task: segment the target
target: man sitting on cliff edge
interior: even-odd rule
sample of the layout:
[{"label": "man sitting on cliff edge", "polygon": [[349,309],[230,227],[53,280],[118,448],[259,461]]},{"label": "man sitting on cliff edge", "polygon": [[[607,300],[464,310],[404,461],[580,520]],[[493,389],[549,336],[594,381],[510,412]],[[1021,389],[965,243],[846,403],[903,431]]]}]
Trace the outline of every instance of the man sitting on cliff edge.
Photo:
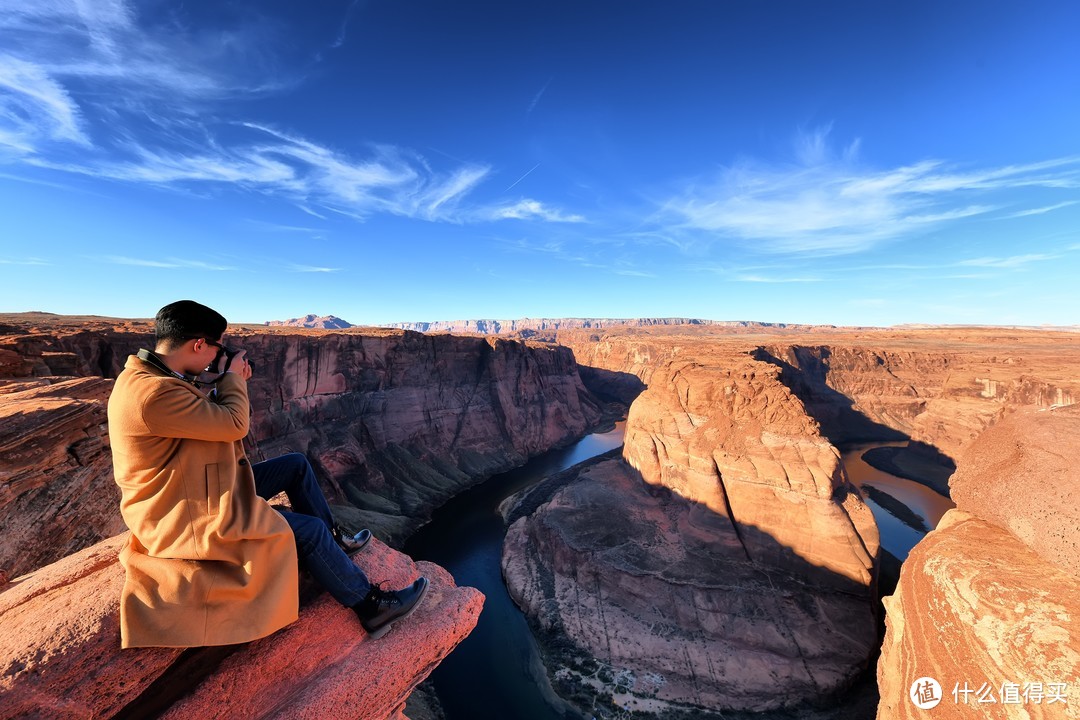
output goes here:
[{"label": "man sitting on cliff edge", "polygon": [[[371,538],[367,529],[350,538],[341,534],[306,457],[297,453],[251,465],[241,444],[250,427],[247,382],[253,371],[243,352],[227,351],[222,342],[228,321],[215,310],[185,299],[165,306],[155,316],[155,352],[144,350],[128,358],[108,402],[108,419],[115,478],[122,491],[121,513],[132,535],[119,555],[127,573],[121,599],[121,647],[188,647],[242,643],[268,635],[298,619],[298,563],[342,604],[352,608],[371,637],[382,637],[396,621],[415,611],[429,584],[423,576],[406,588],[392,592],[373,586],[349,557]],[[293,512],[277,512],[265,500],[283,491],[288,496]],[[205,384],[194,380],[209,367],[220,375]]]}]

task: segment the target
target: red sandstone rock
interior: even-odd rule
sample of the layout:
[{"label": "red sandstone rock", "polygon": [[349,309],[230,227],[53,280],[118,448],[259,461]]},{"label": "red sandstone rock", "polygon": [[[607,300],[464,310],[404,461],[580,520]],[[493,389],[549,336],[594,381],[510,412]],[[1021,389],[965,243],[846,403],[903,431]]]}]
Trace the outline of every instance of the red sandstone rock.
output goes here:
[{"label": "red sandstone rock", "polygon": [[[258,371],[249,386],[254,409],[250,454],[260,460],[296,450],[307,454],[319,472],[341,522],[356,529],[366,525],[389,542],[401,541],[447,499],[483,477],[519,465],[531,456],[579,438],[600,416],[599,405],[581,383],[572,354],[564,348],[497,339],[432,336],[384,330],[341,332],[237,328],[228,342],[246,348]],[[7,532],[0,536],[0,566],[17,575],[122,530],[105,433],[104,402],[112,382],[101,378],[74,380],[23,377],[0,386],[0,522]],[[116,375],[127,355],[153,343],[146,328],[115,330],[53,318],[49,327],[0,337],[0,348],[20,355],[35,374],[52,375],[54,365],[82,374]]]},{"label": "red sandstone rock", "polygon": [[[1028,549],[1021,541],[1002,529],[961,510],[950,510],[932,532],[914,548],[904,564],[896,594],[885,599],[887,629],[877,673],[880,696],[878,720],[933,718],[1024,718],[1030,720],[1077,717],[1080,706],[1080,580]],[[1038,682],[1045,692],[1051,683],[1065,683],[1066,704],[1028,701],[1022,696],[1017,704],[1003,704],[1005,683],[1017,684],[1016,692],[1023,692],[1025,684]],[[942,702],[930,711],[917,708],[908,696],[913,682],[922,677],[936,678],[943,690]],[[987,685],[995,702],[978,702],[979,694],[961,695],[962,688],[978,690]]]},{"label": "red sandstone rock", "polygon": [[1080,455],[1073,451],[1080,436],[1080,404],[1051,410],[1032,409],[1015,412],[989,428],[967,450],[962,464],[950,483],[954,499],[961,508],[1008,531],[1045,560],[1080,578],[1080,486],[1076,479]]},{"label": "red sandstone rock", "polygon": [[0,718],[40,717],[59,718],[109,717],[134,699],[179,656],[180,650],[155,648],[121,652],[119,642],[119,599],[124,577],[116,556],[125,538],[119,535],[22,577],[0,588],[0,704]]},{"label": "red sandstone rock", "polygon": [[633,697],[642,703],[660,699],[677,707],[761,711],[824,699],[846,688],[867,664],[877,644],[874,615],[878,534],[871,513],[843,474],[837,450],[824,438],[800,399],[781,381],[779,367],[747,355],[701,345],[672,347],[651,356],[666,358],[648,374],[649,386],[633,403],[627,422],[624,458],[640,475],[618,461],[599,466],[510,529],[504,549],[503,572],[515,600],[546,626],[571,639],[580,650],[634,681]]},{"label": "red sandstone rock", "polygon": [[[769,336],[730,336],[707,329],[649,328],[599,332],[559,331],[558,340],[572,346],[579,362],[608,374],[599,377],[613,387],[621,374],[642,379],[649,387],[630,409],[625,454],[651,484],[670,488],[710,511],[711,557],[727,566],[742,553],[753,564],[801,575],[804,581],[754,589],[747,594],[763,604],[760,611],[734,610],[782,626],[793,624],[813,636],[813,622],[800,612],[801,602],[829,608],[829,578],[867,581],[876,538],[866,507],[844,485],[830,440],[893,439],[901,432],[955,456],[1008,407],[1032,403],[1046,407],[1080,398],[1080,335],[993,329],[805,332],[769,331]],[[783,664],[779,646],[762,653],[752,638],[747,662],[728,669],[739,681],[727,684],[715,673],[716,657],[743,657],[737,649],[721,652],[726,635],[705,631],[691,639],[665,630],[658,639],[647,619],[658,616],[648,597],[673,598],[698,612],[717,589],[682,598],[685,587],[652,568],[654,552],[668,560],[679,557],[643,527],[667,527],[647,509],[656,503],[613,481],[588,479],[581,490],[569,485],[530,519],[519,521],[509,532],[503,568],[516,599],[533,615],[595,657],[640,679],[650,673],[667,679],[662,692],[684,704],[705,693],[720,707],[762,708],[812,696],[823,688],[780,671],[785,692],[765,699],[757,683]],[[992,501],[1041,483],[1031,476],[996,489],[1005,466],[977,487],[1012,522],[1042,516]],[[1050,481],[1048,488],[1033,491],[1049,507],[1057,500],[1072,509],[1071,484]],[[865,633],[868,624],[849,617],[846,626],[868,656],[873,642]],[[682,522],[664,538],[680,537],[687,555],[700,539]],[[849,658],[832,664],[833,689],[858,666]],[[1058,510],[1052,535],[1075,524],[1069,510]],[[772,615],[763,607],[774,597],[798,599]],[[676,671],[679,648],[695,658],[681,674]],[[931,637],[927,627],[906,641],[916,645]],[[736,603],[719,601],[704,606],[732,610]],[[977,611],[962,617],[979,632]],[[756,677],[763,657],[775,665]],[[957,629],[956,642],[965,642],[967,628]],[[831,639],[829,647],[850,647]]]},{"label": "red sandstone rock", "polygon": [[[875,643],[874,614],[866,586],[838,577],[827,585],[809,582],[821,572],[764,534],[747,527],[741,540],[728,519],[704,506],[651,488],[624,461],[611,460],[590,468],[529,517],[518,520],[508,530],[503,553],[503,572],[513,598],[551,634],[569,639],[575,647],[549,659],[549,670],[567,686],[589,686],[574,669],[594,658],[610,669],[612,679],[603,690],[622,696],[623,708],[655,707],[694,714],[695,707],[762,711],[826,696],[845,686],[867,661]],[[783,563],[747,560],[742,543],[751,541],[760,554],[786,558]]]},{"label": "red sandstone rock", "polygon": [[600,334],[582,330],[559,331],[556,340],[572,348],[581,365],[636,375],[648,385],[651,373],[673,358],[728,353],[765,354],[793,369],[785,380],[824,427],[824,434],[836,442],[863,439],[893,439],[886,432],[897,431],[933,445],[953,459],[1007,408],[1031,405],[1046,407],[1080,402],[1080,333],[1049,330],[1025,330],[1001,328],[822,329],[764,328],[757,334],[729,334],[721,328],[662,327],[606,330]]},{"label": "red sandstone rock", "polygon": [[[774,542],[789,548],[803,561],[822,568],[826,582],[834,574],[870,588],[878,542],[877,528],[856,489],[844,479],[837,450],[820,434],[817,423],[808,416],[803,403],[780,382],[776,368],[744,356],[725,357],[723,362],[699,354],[654,372],[650,387],[633,403],[627,423],[624,457],[648,482],[666,487],[726,518],[743,541],[748,558],[770,566],[782,561],[772,548]],[[752,530],[767,534],[766,549],[756,547]]]},{"label": "red sandstone rock", "polygon": [[4,529],[0,536],[0,565],[13,577],[56,560],[125,529],[118,512],[119,494],[113,481],[104,406],[113,381],[96,378],[78,378],[41,384],[20,382],[7,387],[24,389],[0,394],[0,510]]},{"label": "red sandstone rock", "polygon": [[[336,717],[381,720],[398,713],[412,689],[474,628],[484,598],[476,589],[456,587],[448,573],[431,563],[414,563],[375,540],[354,559],[375,580],[385,580],[395,588],[424,573],[432,582],[421,608],[380,640],[369,640],[353,614],[324,593],[302,609],[299,621],[265,639],[232,648],[208,677],[200,681],[192,671],[201,671],[199,657],[218,659],[221,650],[205,650],[186,660],[182,671],[173,667],[181,651],[170,649],[119,649],[118,601],[124,573],[115,556],[125,538],[118,536],[16,580],[0,592],[0,655],[5,664],[0,674],[0,718],[31,717],[109,717],[124,709],[139,715],[140,703],[183,695],[163,708],[165,717],[325,718]],[[156,681],[149,697],[139,697]]]},{"label": "red sandstone rock", "polygon": [[[1080,583],[1075,469],[1080,406],[1052,409],[1016,411],[987,430],[964,452],[951,486],[957,506],[914,548],[903,567],[895,595],[885,599],[887,631],[878,666],[881,720],[924,717],[908,698],[911,683],[925,675],[939,680],[947,696],[931,713],[945,718],[1077,718],[1080,705]],[[1045,691],[1051,683],[1066,683],[1067,704],[1027,701],[1009,705],[1002,702],[1005,683],[1036,683]],[[977,690],[985,683],[994,690],[998,703],[959,704],[950,691],[966,683]]]}]

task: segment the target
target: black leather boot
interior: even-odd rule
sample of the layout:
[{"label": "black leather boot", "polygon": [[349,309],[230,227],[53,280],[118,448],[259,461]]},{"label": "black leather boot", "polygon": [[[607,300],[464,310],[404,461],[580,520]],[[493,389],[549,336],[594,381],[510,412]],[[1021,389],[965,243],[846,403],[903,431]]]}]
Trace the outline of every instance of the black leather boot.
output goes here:
[{"label": "black leather boot", "polygon": [[368,529],[364,529],[352,536],[345,535],[340,526],[335,525],[332,530],[332,535],[337,543],[347,555],[351,557],[366,545],[372,536]]},{"label": "black leather boot", "polygon": [[429,583],[425,577],[421,577],[408,587],[397,591],[384,591],[378,586],[373,586],[363,600],[352,607],[365,630],[372,639],[377,639],[388,633],[394,622],[406,618],[415,611],[426,593]]}]

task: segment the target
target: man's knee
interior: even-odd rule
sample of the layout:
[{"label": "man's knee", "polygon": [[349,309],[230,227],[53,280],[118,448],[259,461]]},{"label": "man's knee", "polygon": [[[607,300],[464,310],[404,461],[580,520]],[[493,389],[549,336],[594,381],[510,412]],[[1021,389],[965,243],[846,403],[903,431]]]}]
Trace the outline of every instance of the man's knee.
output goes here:
[{"label": "man's knee", "polygon": [[301,473],[306,473],[311,466],[305,454],[298,452],[294,452],[281,456],[281,460],[287,463],[289,468]]},{"label": "man's knee", "polygon": [[328,528],[321,520],[311,516],[295,513],[283,513],[293,532],[298,551],[301,557],[308,555],[316,550],[320,544],[325,543],[330,536]]}]

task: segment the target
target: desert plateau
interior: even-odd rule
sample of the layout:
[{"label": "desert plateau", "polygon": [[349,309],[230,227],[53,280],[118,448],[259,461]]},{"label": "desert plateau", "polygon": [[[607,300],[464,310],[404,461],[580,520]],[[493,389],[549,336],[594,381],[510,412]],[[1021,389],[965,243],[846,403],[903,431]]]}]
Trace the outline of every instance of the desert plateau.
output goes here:
[{"label": "desert plateau", "polygon": [[[617,424],[617,448],[521,487],[498,506],[506,528],[499,561],[507,592],[524,614],[562,711],[604,717],[920,717],[907,692],[918,676],[935,676],[943,686],[1041,682],[1068,702],[1027,704],[1028,717],[1068,717],[1079,702],[1077,499],[1071,446],[1080,433],[1080,333],[1043,328],[859,328],[634,322],[600,328],[552,322],[521,337],[369,328],[325,329],[235,326],[229,335],[255,362],[250,453],[254,459],[296,450],[310,456],[337,516],[350,527],[368,526],[384,541],[378,563],[411,563],[396,550],[449,499],[482,481]],[[276,686],[260,718],[306,706],[302,698],[320,696],[323,710],[349,706],[343,680],[307,678],[318,657],[336,656],[344,678],[363,666],[338,640],[339,613],[310,587],[300,624],[263,641],[213,657],[152,650],[129,653],[112,644],[120,570],[114,559],[122,528],[103,408],[124,357],[153,342],[146,321],[10,313],[0,317],[1,513],[5,530],[0,548],[4,717],[57,712],[78,701],[99,716],[142,712],[153,695],[173,698],[154,710],[174,718],[223,703],[220,687],[260,687],[247,670],[256,662],[287,670],[295,682]],[[440,598],[414,627],[416,659],[399,661],[400,679],[368,679],[366,694],[398,713],[413,689],[475,626],[484,596],[430,564]],[[853,480],[843,461],[851,447],[870,465],[939,498],[936,517],[893,496],[889,486]],[[917,537],[907,547],[878,529],[886,515]],[[285,635],[301,639],[310,650],[290,657]],[[425,683],[420,717],[438,703]],[[1001,703],[980,716],[1013,717]]]}]

